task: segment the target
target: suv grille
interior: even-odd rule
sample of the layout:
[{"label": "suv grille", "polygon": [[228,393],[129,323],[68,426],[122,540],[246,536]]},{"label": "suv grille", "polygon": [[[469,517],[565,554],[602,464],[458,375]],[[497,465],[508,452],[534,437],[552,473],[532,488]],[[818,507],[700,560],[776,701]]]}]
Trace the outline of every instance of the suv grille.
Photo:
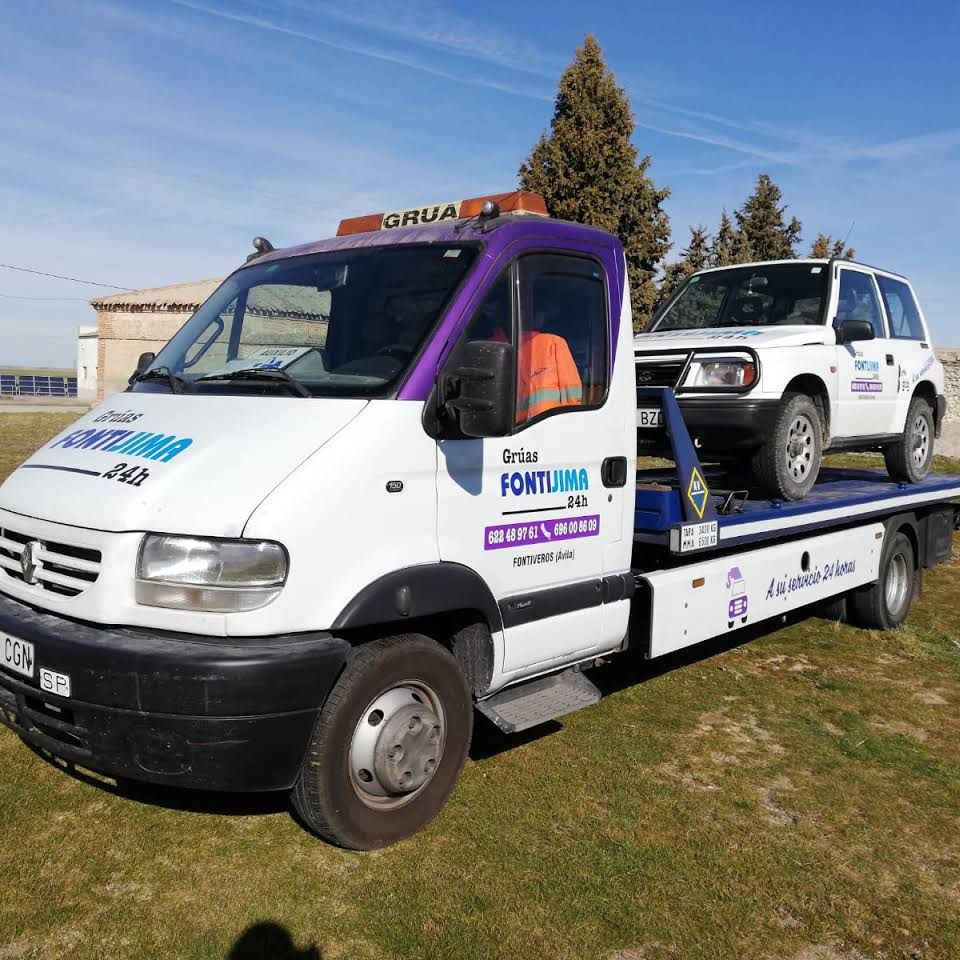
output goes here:
[{"label": "suv grille", "polygon": [[636,387],[675,387],[686,363],[686,356],[678,358],[674,357],[662,360],[638,357],[636,361]]},{"label": "suv grille", "polygon": [[[6,576],[24,583],[34,585],[36,589],[72,598],[82,593],[98,579],[102,557],[99,550],[64,543],[38,539],[30,535],[7,528],[0,527],[0,568]],[[25,576],[22,560],[27,543],[33,543],[32,553],[33,569],[27,571],[31,576]]]}]

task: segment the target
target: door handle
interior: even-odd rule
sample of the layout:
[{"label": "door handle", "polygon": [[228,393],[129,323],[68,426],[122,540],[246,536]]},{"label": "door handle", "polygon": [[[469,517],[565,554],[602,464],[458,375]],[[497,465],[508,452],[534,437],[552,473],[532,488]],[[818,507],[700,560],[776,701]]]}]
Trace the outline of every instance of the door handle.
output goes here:
[{"label": "door handle", "polygon": [[604,487],[621,487],[625,486],[627,477],[627,457],[609,457],[604,459],[601,465],[601,480]]},{"label": "door handle", "polygon": [[886,364],[889,366],[893,366],[895,361],[894,360],[894,356],[891,354],[886,354]]}]

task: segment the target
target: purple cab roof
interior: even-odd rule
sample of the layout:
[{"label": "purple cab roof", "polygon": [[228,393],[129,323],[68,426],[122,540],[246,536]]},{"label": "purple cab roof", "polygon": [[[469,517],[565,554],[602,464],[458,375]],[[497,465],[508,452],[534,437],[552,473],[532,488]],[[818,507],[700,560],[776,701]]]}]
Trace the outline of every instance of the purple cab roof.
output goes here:
[{"label": "purple cab roof", "polygon": [[493,228],[485,231],[475,222],[453,221],[438,225],[399,228],[346,235],[281,249],[251,261],[251,266],[280,259],[348,249],[414,243],[482,243],[483,250],[408,374],[397,394],[397,399],[422,401],[428,397],[444,360],[473,307],[508,261],[524,251],[565,250],[593,255],[601,261],[608,280],[611,323],[611,370],[615,356],[625,282],[623,252],[619,239],[605,231],[575,223],[529,214],[505,214]]}]

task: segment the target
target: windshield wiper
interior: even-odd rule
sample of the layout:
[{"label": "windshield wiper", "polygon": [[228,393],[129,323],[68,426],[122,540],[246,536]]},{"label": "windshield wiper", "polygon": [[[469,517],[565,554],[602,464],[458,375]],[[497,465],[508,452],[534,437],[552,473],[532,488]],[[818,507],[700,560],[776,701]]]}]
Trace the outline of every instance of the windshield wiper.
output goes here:
[{"label": "windshield wiper", "polygon": [[166,380],[173,394],[182,394],[186,392],[187,385],[187,381],[183,378],[177,375],[167,366],[153,368],[141,374],[134,379],[134,383],[150,380]]},{"label": "windshield wiper", "polygon": [[259,380],[270,381],[286,386],[295,394],[301,397],[309,398],[313,396],[310,390],[301,382],[282,369],[276,368],[247,368],[220,374],[209,375],[198,378],[198,382],[203,381]]}]

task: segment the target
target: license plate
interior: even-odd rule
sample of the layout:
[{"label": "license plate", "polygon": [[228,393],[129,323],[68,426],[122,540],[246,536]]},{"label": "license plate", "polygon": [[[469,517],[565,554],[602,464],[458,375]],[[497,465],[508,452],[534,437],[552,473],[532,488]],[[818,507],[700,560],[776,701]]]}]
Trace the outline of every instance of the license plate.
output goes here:
[{"label": "license plate", "polygon": [[659,428],[663,426],[663,419],[662,410],[658,408],[641,408],[637,410],[637,426],[640,428]]},{"label": "license plate", "polygon": [[0,632],[0,665],[29,678],[33,678],[35,658],[34,645],[30,642]]}]

